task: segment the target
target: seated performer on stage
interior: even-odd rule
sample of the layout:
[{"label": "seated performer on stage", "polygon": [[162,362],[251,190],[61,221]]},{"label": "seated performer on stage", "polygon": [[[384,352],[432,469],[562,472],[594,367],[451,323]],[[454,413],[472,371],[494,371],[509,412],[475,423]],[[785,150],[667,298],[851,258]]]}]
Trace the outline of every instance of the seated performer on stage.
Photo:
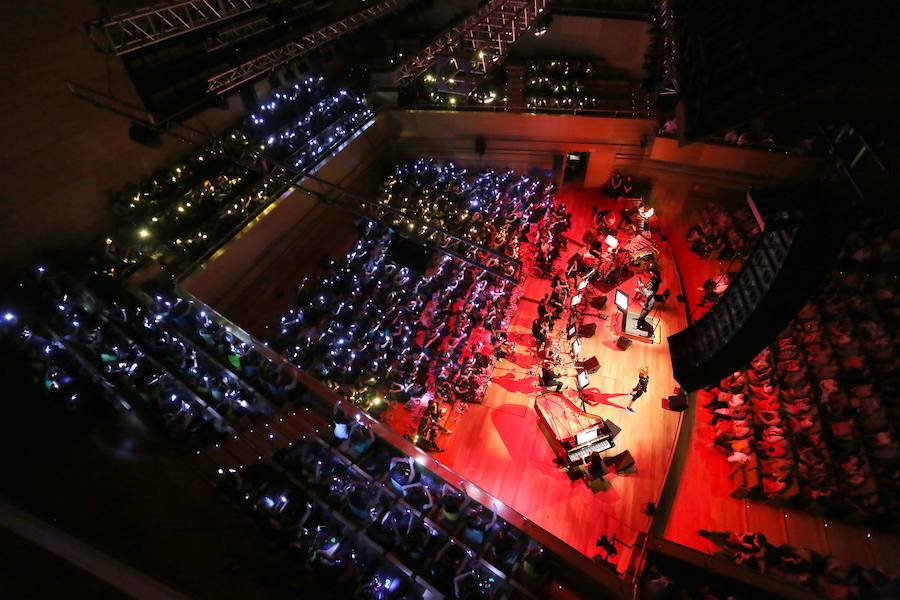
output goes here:
[{"label": "seated performer on stage", "polygon": [[558,375],[552,370],[553,364],[551,360],[545,360],[542,364],[541,368],[542,372],[540,380],[543,387],[548,388],[555,387],[555,392],[560,392],[563,384],[558,378]]},{"label": "seated performer on stage", "polygon": [[540,317],[537,317],[532,324],[532,335],[535,340],[537,349],[540,350],[547,341],[548,330],[546,321]]},{"label": "seated performer on stage", "polygon": [[645,231],[648,229],[648,223],[650,218],[655,214],[655,210],[647,205],[643,201],[639,203],[636,211],[636,215],[638,218],[638,229]]},{"label": "seated performer on stage", "polygon": [[631,400],[625,410],[633,414],[636,413],[632,407],[635,401],[645,393],[647,392],[649,383],[649,368],[646,365],[639,370],[638,381],[631,394]]},{"label": "seated performer on stage", "polygon": [[620,219],[616,226],[617,230],[629,225],[633,225],[633,218],[636,213],[636,209],[627,206],[623,206],[619,211]]}]

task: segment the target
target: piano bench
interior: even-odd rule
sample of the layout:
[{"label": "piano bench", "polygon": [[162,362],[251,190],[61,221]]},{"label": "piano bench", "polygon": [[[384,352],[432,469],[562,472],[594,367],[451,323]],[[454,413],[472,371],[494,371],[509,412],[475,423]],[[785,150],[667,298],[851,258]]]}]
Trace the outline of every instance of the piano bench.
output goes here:
[{"label": "piano bench", "polygon": [[620,454],[607,458],[605,462],[610,468],[618,474],[634,473],[637,472],[636,463],[634,459],[627,449]]}]

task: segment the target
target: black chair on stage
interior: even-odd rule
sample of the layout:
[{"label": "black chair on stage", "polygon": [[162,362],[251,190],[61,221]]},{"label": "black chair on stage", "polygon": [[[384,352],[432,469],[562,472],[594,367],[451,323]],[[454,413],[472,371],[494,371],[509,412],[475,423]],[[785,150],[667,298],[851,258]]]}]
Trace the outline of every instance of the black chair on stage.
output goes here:
[{"label": "black chair on stage", "polygon": [[617,455],[610,457],[605,460],[607,466],[616,474],[629,474],[637,472],[636,463],[629,451],[625,450],[625,451]]}]

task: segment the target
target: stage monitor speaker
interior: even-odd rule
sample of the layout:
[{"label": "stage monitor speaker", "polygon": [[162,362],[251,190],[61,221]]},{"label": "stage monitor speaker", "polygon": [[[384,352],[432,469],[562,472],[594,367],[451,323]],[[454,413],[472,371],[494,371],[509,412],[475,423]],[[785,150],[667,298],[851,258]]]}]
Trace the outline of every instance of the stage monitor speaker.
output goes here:
[{"label": "stage monitor speaker", "polygon": [[475,139],[475,153],[482,157],[486,151],[486,141],[484,137],[479,137]]},{"label": "stage monitor speaker", "polygon": [[601,295],[594,298],[589,301],[589,306],[599,311],[604,309],[606,305],[607,301],[607,297],[605,295]]},{"label": "stage monitor speaker", "polygon": [[596,356],[594,356],[581,363],[582,368],[589,374],[596,373],[600,369],[600,364]]},{"label": "stage monitor speaker", "polygon": [[624,336],[620,336],[617,340],[616,344],[619,349],[624,350],[628,349],[632,343],[632,340]]},{"label": "stage monitor speaker", "polygon": [[672,395],[667,398],[663,399],[663,408],[675,412],[682,412],[686,410],[688,405],[687,402],[687,395],[682,393],[683,394]]},{"label": "stage monitor speaker", "polygon": [[415,272],[421,274],[425,271],[431,258],[431,250],[420,243],[408,239],[398,235],[394,235],[391,239],[385,258],[387,262],[392,262],[400,267],[406,267]]},{"label": "stage monitor speaker", "polygon": [[612,457],[606,459],[606,464],[617,473],[621,473],[635,468],[636,464],[634,459],[628,450],[626,450],[621,453]]},{"label": "stage monitor speaker", "polygon": [[595,335],[597,327],[597,323],[590,323],[586,324],[583,324],[579,329],[578,333],[579,337],[585,338],[589,338]]},{"label": "stage monitor speaker", "polygon": [[764,219],[764,227],[753,250],[725,292],[708,312],[688,328],[668,338],[675,379],[685,390],[692,391],[721,380],[724,376],[744,367],[787,326],[833,263],[846,235],[849,203],[833,186],[810,184],[755,191],[750,193]]}]

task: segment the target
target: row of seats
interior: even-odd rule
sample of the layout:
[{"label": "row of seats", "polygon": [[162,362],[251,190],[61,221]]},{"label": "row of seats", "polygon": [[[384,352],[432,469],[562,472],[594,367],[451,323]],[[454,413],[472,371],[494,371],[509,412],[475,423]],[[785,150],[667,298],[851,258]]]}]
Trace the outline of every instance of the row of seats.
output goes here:
[{"label": "row of seats", "polygon": [[278,91],[237,129],[213,141],[199,152],[177,163],[165,172],[119,194],[113,202],[113,210],[123,221],[120,231],[106,239],[105,255],[108,260],[105,271],[113,276],[146,256],[163,259],[177,265],[184,265],[202,255],[242,224],[260,212],[287,188],[286,180],[294,179],[290,174],[271,168],[270,161],[282,161],[299,170],[308,169],[371,118],[373,114],[362,99],[342,90],[331,89],[322,78],[308,79]]},{"label": "row of seats", "polygon": [[900,310],[898,280],[889,267],[896,264],[900,242],[900,228],[887,228],[878,235],[871,226],[851,235],[838,269],[777,339],[746,368],[724,379],[708,404],[713,413],[716,445],[729,453],[729,461],[741,467],[741,489],[777,501],[791,499],[804,506],[852,518],[869,519],[893,519],[900,513],[900,451],[895,424],[900,416],[897,343],[896,335]]},{"label": "row of seats", "polygon": [[[405,265],[407,248],[398,234],[369,222],[359,224],[361,237],[340,262],[329,261],[318,280],[304,280],[299,287],[295,307],[282,316],[271,346],[366,410],[379,412],[388,408],[387,399],[406,405],[416,425],[409,435],[432,451],[444,412],[441,402],[480,402],[498,352],[506,344],[505,332],[521,291],[511,282],[491,276],[477,268],[442,254],[423,254],[423,263]],[[550,188],[533,181],[491,171],[471,173],[451,163],[416,161],[397,167],[384,186],[381,202],[395,208],[398,215],[414,215],[495,250],[518,255],[520,240],[531,226],[531,221],[543,219],[553,202]]]},{"label": "row of seats", "polygon": [[718,205],[710,203],[699,210],[697,223],[692,226],[685,235],[693,252],[702,259],[715,256],[717,260],[728,261],[745,257],[749,252],[755,239],[759,234],[759,228],[750,210],[745,206],[733,213]]},{"label": "row of seats", "polygon": [[717,555],[733,563],[754,569],[765,575],[811,591],[831,600],[844,600],[865,598],[878,599],[895,598],[900,591],[900,579],[890,577],[877,569],[861,567],[830,556],[824,556],[810,549],[786,544],[776,545],[769,543],[764,534],[749,532],[740,534],[729,531],[714,531],[700,530],[700,535],[715,543],[719,548]]},{"label": "row of seats", "polygon": [[[221,488],[260,523],[264,530],[303,558],[302,567],[340,588],[342,596],[357,598],[427,598],[441,594],[449,598],[534,598],[552,585],[558,591],[563,587],[553,579],[562,576],[554,567],[558,559],[521,531],[497,515],[494,510],[468,497],[463,486],[448,483],[372,434],[344,436],[344,419],[335,418],[333,433],[321,437],[311,433],[275,453],[274,457],[249,466],[221,469]],[[350,418],[354,432],[366,429],[365,425]]]},{"label": "row of seats", "polygon": [[173,436],[183,440],[198,434],[201,439],[214,439],[249,426],[272,413],[270,401],[225,365],[227,359],[206,349],[176,327],[164,312],[154,311],[123,294],[108,293],[104,299],[64,276],[51,276],[42,268],[23,291],[28,300],[16,314],[9,312],[3,328],[3,340],[20,361],[24,359],[46,390],[74,409],[82,405],[104,403],[125,410],[135,409]]}]

